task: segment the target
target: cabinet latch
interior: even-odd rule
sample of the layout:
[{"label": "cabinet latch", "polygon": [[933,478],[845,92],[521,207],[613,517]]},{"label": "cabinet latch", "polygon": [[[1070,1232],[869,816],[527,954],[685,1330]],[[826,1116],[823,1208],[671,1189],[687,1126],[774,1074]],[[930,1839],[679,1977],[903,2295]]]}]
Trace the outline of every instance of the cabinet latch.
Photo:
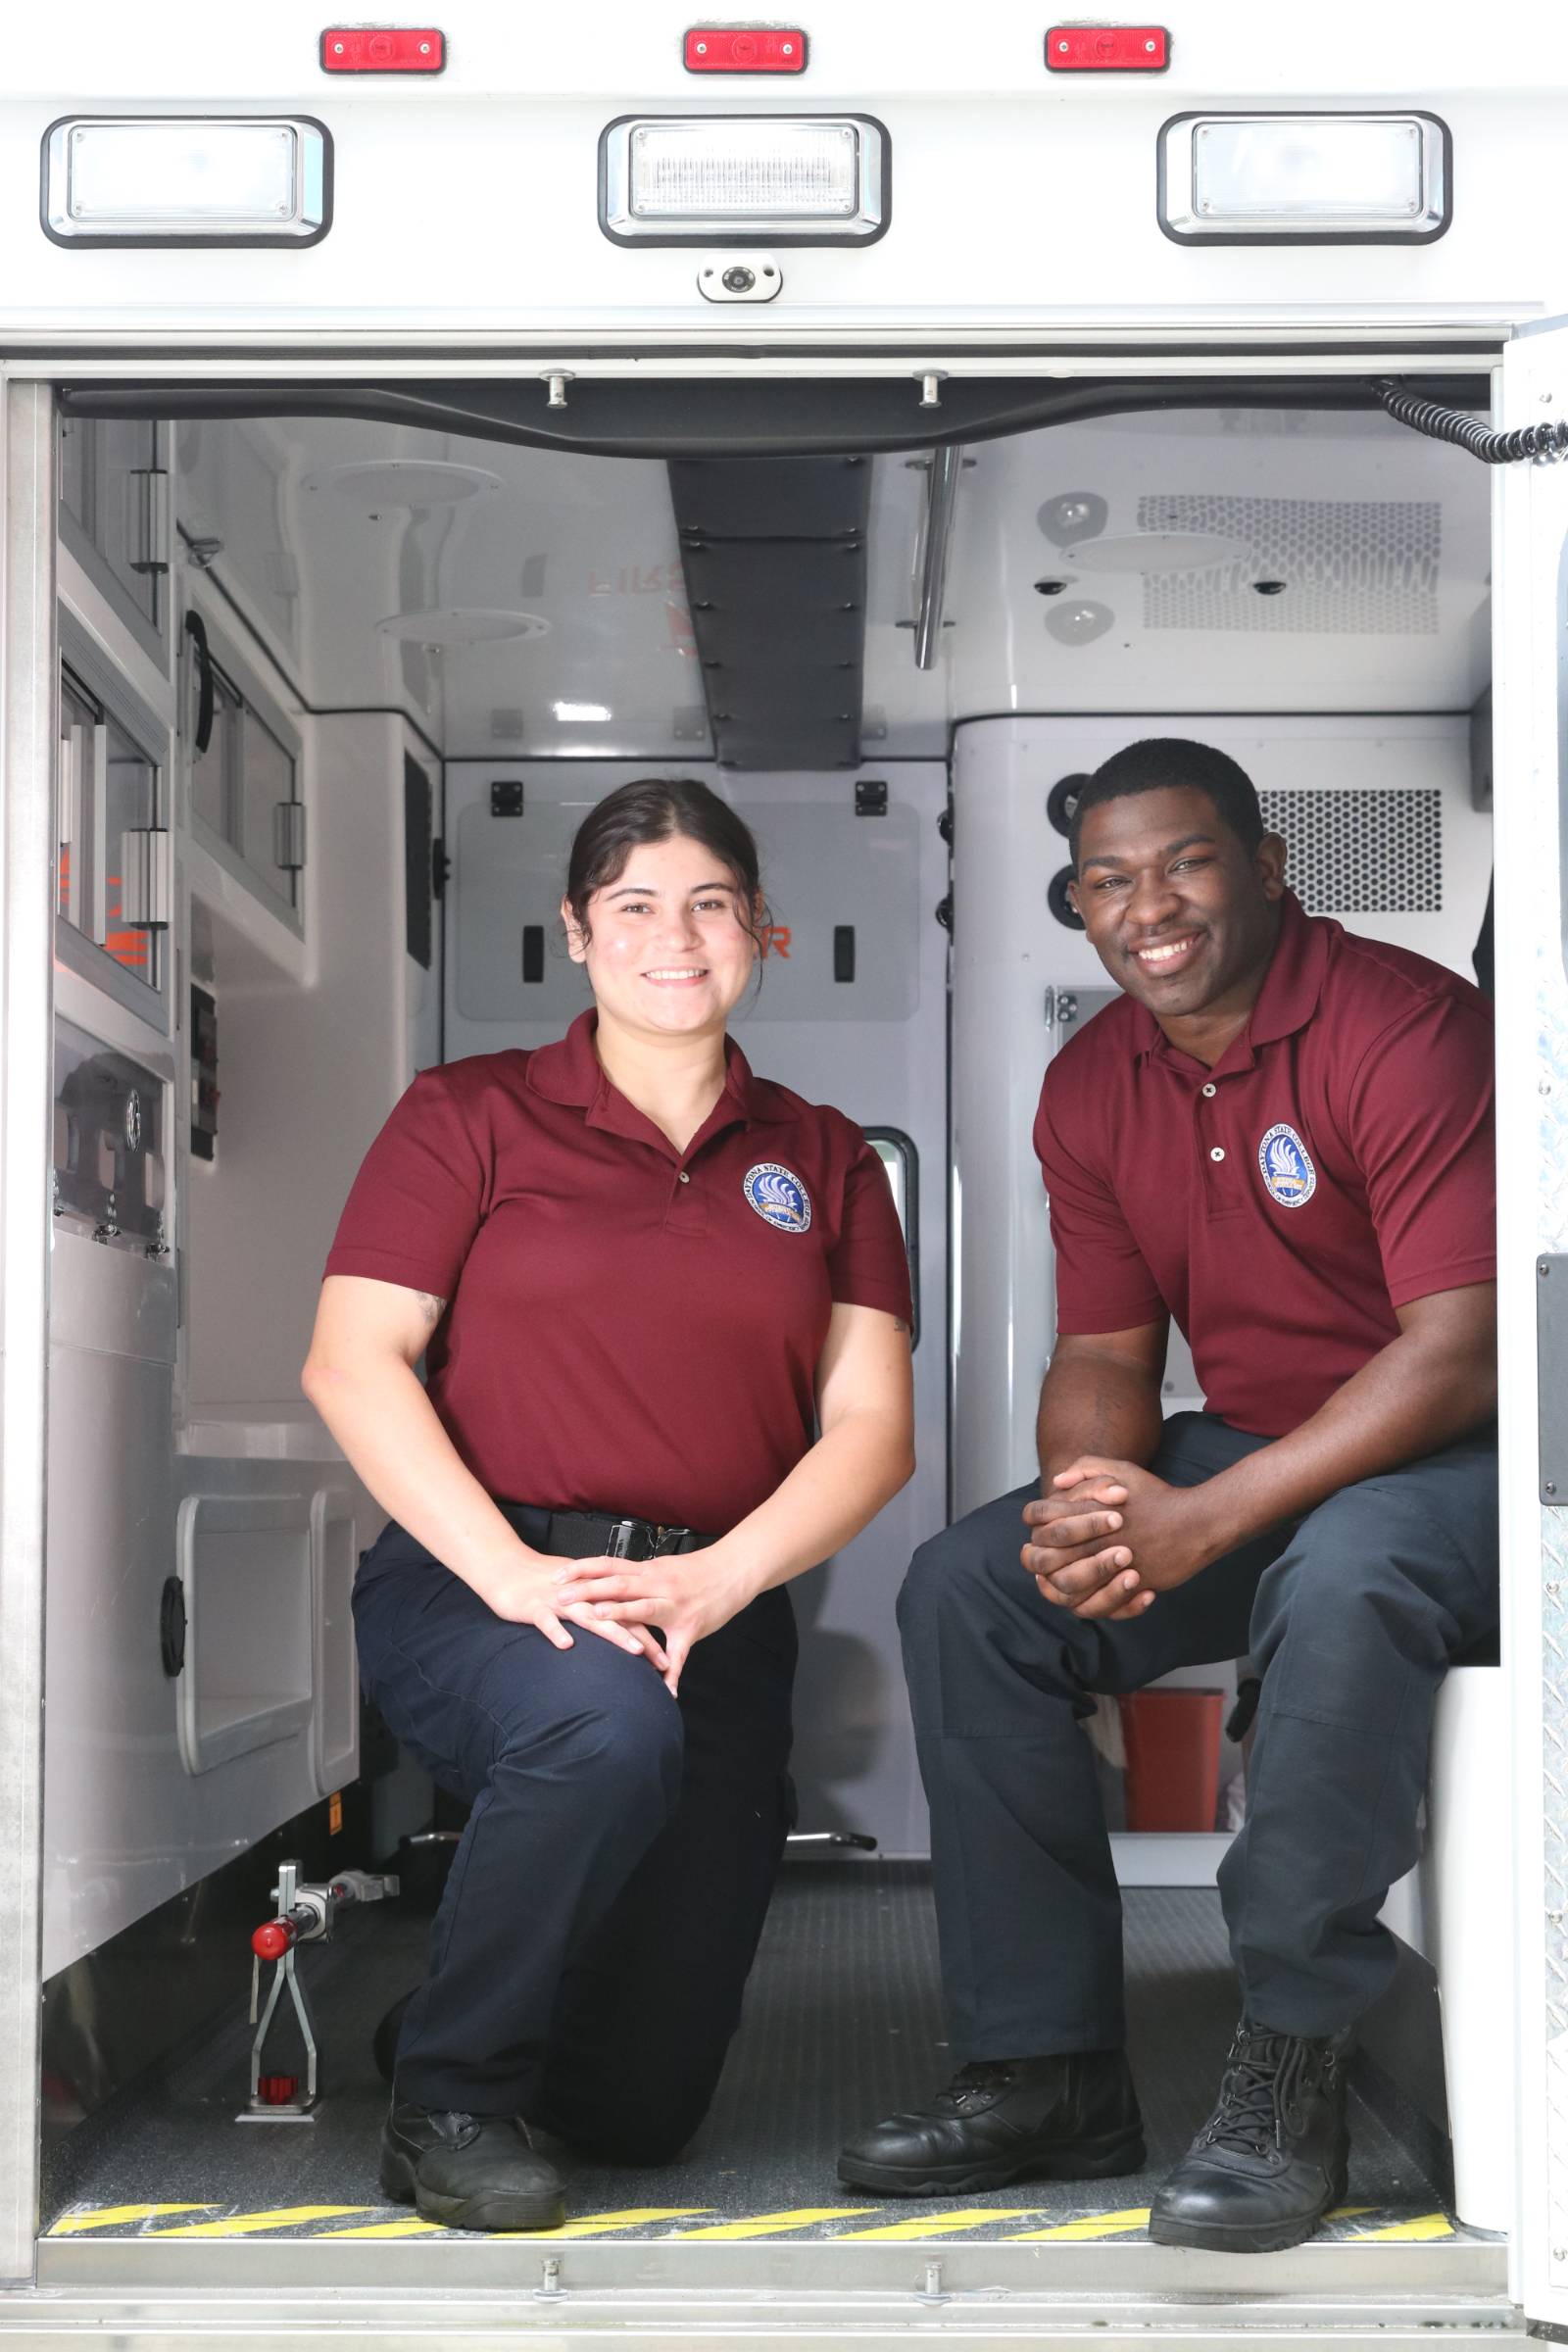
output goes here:
[{"label": "cabinet latch", "polygon": [[172,834],[166,829],[148,828],[128,830],[122,835],[120,919],[128,927],[147,930],[167,928],[171,922],[172,906]]},{"label": "cabinet latch", "polygon": [[282,871],[297,872],[303,869],[307,861],[306,841],[306,809],[303,802],[289,801],[274,806],[274,864]]}]

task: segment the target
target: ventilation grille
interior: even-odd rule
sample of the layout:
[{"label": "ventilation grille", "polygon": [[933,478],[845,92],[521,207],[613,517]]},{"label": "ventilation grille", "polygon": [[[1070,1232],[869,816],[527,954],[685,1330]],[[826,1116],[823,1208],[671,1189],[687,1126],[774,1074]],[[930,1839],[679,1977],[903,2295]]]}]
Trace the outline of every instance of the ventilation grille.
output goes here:
[{"label": "ventilation grille", "polygon": [[1259,799],[1266,828],[1283,836],[1290,852],[1286,876],[1309,913],[1425,913],[1442,911],[1442,791],[1434,788],[1411,789],[1261,790]]},{"label": "ventilation grille", "polygon": [[[1244,560],[1193,569],[1150,574],[1143,579],[1145,627],[1283,633],[1435,634],[1438,627],[1436,592],[1441,542],[1441,506],[1436,501],[1330,501],[1169,495],[1140,498],[1136,518],[1140,530],[1212,533],[1246,541],[1250,554]],[[1254,581],[1285,581],[1282,593],[1258,594]]]}]

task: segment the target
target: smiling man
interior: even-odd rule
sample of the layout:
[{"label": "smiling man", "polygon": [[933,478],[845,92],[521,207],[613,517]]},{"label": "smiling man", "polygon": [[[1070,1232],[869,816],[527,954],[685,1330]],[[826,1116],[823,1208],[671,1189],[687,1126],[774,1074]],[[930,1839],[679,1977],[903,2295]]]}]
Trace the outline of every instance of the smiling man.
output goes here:
[{"label": "smiling man", "polygon": [[[889,2118],[844,2151],[849,2183],[910,2195],[963,2193],[1030,2177],[1098,2178],[1138,2170],[1146,2152],[1123,2038],[1120,1904],[1084,1718],[1098,1693],[1136,1690],[1172,1668],[1250,1654],[1263,1679],[1244,1827],[1220,1872],[1243,2014],[1211,2117],[1154,2199],[1150,2230],[1162,2242],[1260,2252],[1300,2242],[1347,2191],[1346,2061],[1355,2022],[1391,1980],[1396,1947],[1377,1918],[1389,1887],[1415,1861],[1434,1698],[1447,1664],[1496,1626],[1494,1233],[1490,1006],[1448,969],[1303,913],[1245,771],[1212,747],[1160,739],[1116,754],[1084,787],[1074,819],[1074,901],[1101,960],[1124,992],[1048,1068],[1035,1128],[1056,1252],[1058,1337],[1039,1406],[1040,1482],[978,1511],[917,1553],[899,1607],[932,1834],[946,2003],[958,2073],[924,2110]],[[1171,1319],[1188,1336],[1207,1409],[1162,1420],[1161,1380]]]}]

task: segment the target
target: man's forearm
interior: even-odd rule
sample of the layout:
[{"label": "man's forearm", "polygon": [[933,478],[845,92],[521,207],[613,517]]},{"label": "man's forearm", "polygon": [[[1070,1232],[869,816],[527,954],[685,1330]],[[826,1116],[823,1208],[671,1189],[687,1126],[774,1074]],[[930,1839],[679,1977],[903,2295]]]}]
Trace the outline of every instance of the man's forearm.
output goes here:
[{"label": "man's forearm", "polygon": [[1495,1358],[1466,1346],[1446,1345],[1442,1335],[1406,1331],[1367,1362],[1298,1428],[1208,1481],[1199,1491],[1210,1520],[1215,1557],[1272,1527],[1298,1517],[1343,1488],[1440,1449],[1487,1423],[1496,1412]]},{"label": "man's forearm", "polygon": [[1159,1387],[1143,1370],[1115,1357],[1074,1350],[1058,1353],[1048,1370],[1042,1389],[1037,1427],[1037,1447],[1044,1491],[1049,1493],[1052,1478],[1084,1454],[1101,1454],[1147,1465],[1157,1450],[1163,1429]]}]

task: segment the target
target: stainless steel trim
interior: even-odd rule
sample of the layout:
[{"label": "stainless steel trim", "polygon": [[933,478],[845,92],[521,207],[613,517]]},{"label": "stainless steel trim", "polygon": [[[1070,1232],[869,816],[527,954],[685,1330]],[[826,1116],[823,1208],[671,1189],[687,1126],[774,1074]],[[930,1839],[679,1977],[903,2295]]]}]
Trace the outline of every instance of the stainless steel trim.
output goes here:
[{"label": "stainless steel trim", "polygon": [[[681,2241],[676,2221],[662,2237],[630,2242],[578,2239],[554,2244],[458,2234],[356,2240],[318,2236],[187,2238],[165,2233],[187,2217],[174,2215],[135,2235],[73,2234],[39,2241],[39,2285],[127,2298],[146,2311],[151,2299],[180,2288],[264,2297],[259,2323],[279,2329],[289,2309],[329,2291],[335,2322],[351,2297],[395,2304],[405,2325],[416,2297],[440,2294],[442,2323],[458,2308],[510,2292],[514,2308],[538,2285],[543,2259],[560,2258],[560,2285],[579,2308],[618,2303],[646,2324],[662,2308],[667,2328],[709,2341],[709,2327],[761,2297],[773,2305],[775,2325],[793,2298],[797,2327],[817,2297],[816,2328],[858,2344],[848,2311],[919,2293],[928,2260],[940,2257],[950,2319],[974,2295],[988,2314],[1014,2303],[1051,2341],[1093,2325],[1097,2345],[1106,2321],[1142,2314],[1144,2328],[1170,2323],[1172,2297],[1205,2344],[1252,2325],[1365,2318],[1380,2310],[1385,2322],[1434,2315],[1505,2319],[1506,2247],[1476,2239],[1310,2243],[1282,2254],[1238,2255],[1157,2247],[1141,2237],[1045,2243],[942,2239],[937,2216],[929,2237],[894,2242]],[[357,2227],[351,2210],[316,2225],[323,2231]],[[371,2227],[385,2218],[384,2206],[364,2214]]]},{"label": "stainless steel trim", "polygon": [[928,670],[934,667],[941,635],[947,574],[956,512],[956,492],[965,457],[959,445],[944,445],[933,453],[928,473],[918,604],[914,635],[914,657],[917,669]]},{"label": "stainless steel trim", "polygon": [[43,1607],[46,1494],[48,1266],[51,1226],[54,769],[58,717],[54,556],[55,513],[53,400],[47,384],[10,381],[3,396],[4,500],[0,547],[0,1658],[5,1661],[6,1702],[0,1709],[0,2279],[30,2279],[37,2214],[42,1809]]},{"label": "stainless steel trim", "polygon": [[[617,2352],[660,2352],[694,2342],[690,2310],[682,2301],[652,2309],[595,2302],[585,2311],[571,2294],[535,2289],[522,2297],[491,2298],[475,2309],[448,2298],[439,2308],[406,2307],[386,2298],[344,2311],[334,2303],[328,2324],[334,2352],[455,2352],[466,2345],[486,2352],[531,2341],[553,2352],[601,2352],[612,2336]],[[934,2328],[960,2330],[965,2352],[1079,2341],[1099,2352],[1147,2352],[1152,2330],[1170,2327],[1164,2310],[1080,2322],[1073,2335],[1057,2335],[1053,2312],[1037,2302],[1018,2312],[993,2303],[972,2312],[909,2297],[890,2299],[863,2312],[855,2303],[781,2312],[769,2305],[701,2318],[703,2352],[788,2352],[853,2340],[856,2352],[905,2352]],[[257,2301],[215,2293],[147,2310],[97,2296],[34,2302],[34,2332],[24,2311],[16,2315],[18,2352],[55,2352],[64,2330],[114,2342],[118,2352],[204,2352],[218,2340],[239,2352],[270,2352],[281,2342],[323,2343],[320,2314],[288,2313],[276,2319]],[[1330,2328],[1303,2310],[1254,2326],[1234,2327],[1225,2312],[1183,2314],[1178,2326],[1190,2343],[1244,2352],[1425,2352],[1436,2328],[1485,2328],[1489,2347],[1526,2343],[1524,2321],[1515,2313],[1477,2315],[1462,2309],[1455,2314],[1349,2315]],[[0,2341],[9,2316],[0,2307]]]}]

